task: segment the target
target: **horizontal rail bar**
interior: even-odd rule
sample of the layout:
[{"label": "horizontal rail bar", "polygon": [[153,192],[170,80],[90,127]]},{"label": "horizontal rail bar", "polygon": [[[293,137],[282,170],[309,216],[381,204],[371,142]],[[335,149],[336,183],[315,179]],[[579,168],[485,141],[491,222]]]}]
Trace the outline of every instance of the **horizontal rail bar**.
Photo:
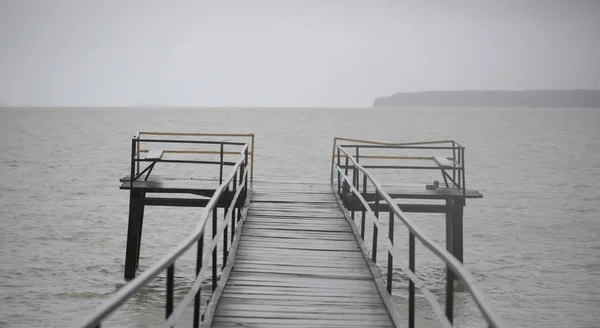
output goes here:
[{"label": "horizontal rail bar", "polygon": [[[204,151],[184,150],[163,150],[164,153],[181,154],[221,154],[221,152],[219,151]],[[224,151],[223,154],[226,155],[239,155],[239,152],[233,151]],[[140,148],[139,153],[145,153],[149,151],[148,149],[141,149]],[[250,151],[248,155],[252,155]]]},{"label": "horizontal rail bar", "polygon": [[216,133],[183,133],[163,132],[138,132],[139,135],[149,135],[172,136],[191,136],[214,137],[252,137],[255,135],[251,133],[243,134],[238,134]]},{"label": "horizontal rail bar", "polygon": [[[418,156],[387,156],[367,155],[362,155],[361,154],[360,159],[392,159],[421,160],[432,160],[433,158],[434,157]],[[336,153],[335,157],[339,156]],[[345,157],[342,155],[340,155],[340,157]]]},{"label": "horizontal rail bar", "polygon": [[334,140],[338,140],[352,142],[357,142],[369,144],[380,145],[414,145],[433,144],[448,143],[452,143],[456,142],[456,141],[448,139],[449,140],[426,141],[416,142],[408,142],[396,143],[384,142],[365,140],[340,137],[334,137]]},{"label": "horizontal rail bar", "polygon": [[237,163],[235,162],[228,162],[212,161],[208,161],[186,160],[172,160],[164,159],[166,160],[160,159],[162,160],[148,159],[134,159],[135,162],[146,162],[167,163],[177,163],[198,164],[215,164],[219,165],[222,164],[228,166],[233,166]]},{"label": "horizontal rail bar", "polygon": [[407,145],[339,145],[340,147],[351,148],[362,148],[385,149],[414,149],[447,150],[455,150],[462,149],[465,147],[453,146],[429,146]]},{"label": "horizontal rail bar", "polygon": [[246,143],[240,142],[234,142],[216,141],[194,140],[185,140],[163,139],[134,139],[138,142],[142,142],[165,143],[175,143],[198,144],[213,144],[218,145],[222,144],[229,145],[237,145],[239,146],[246,145]]},{"label": "horizontal rail bar", "polygon": [[[363,165],[362,167],[366,169],[368,168],[375,169],[413,169],[434,170],[440,170],[441,168],[437,166],[413,166],[415,165],[410,166],[396,165]],[[459,167],[450,167],[446,168],[443,169],[447,170],[461,170],[461,168]],[[342,168],[345,168],[345,165],[341,165]],[[349,165],[350,169],[353,165]]]}]

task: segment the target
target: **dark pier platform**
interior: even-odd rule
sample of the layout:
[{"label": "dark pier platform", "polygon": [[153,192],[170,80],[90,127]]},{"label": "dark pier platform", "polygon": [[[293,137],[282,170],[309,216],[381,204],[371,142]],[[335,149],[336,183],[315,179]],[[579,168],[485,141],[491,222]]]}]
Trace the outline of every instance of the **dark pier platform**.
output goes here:
[{"label": "dark pier platform", "polygon": [[[455,284],[460,281],[479,308],[481,317],[489,327],[505,327],[475,283],[475,279],[463,266],[463,212],[467,200],[483,197],[478,191],[466,188],[464,146],[453,140],[407,143],[387,143],[341,138],[334,138],[330,183],[282,182],[253,180],[254,134],[153,133],[144,131],[132,139],[130,174],[121,179],[121,189],[129,191],[130,205],[124,276],[130,281],[81,323],[80,327],[100,327],[101,322],[147,284],[160,275],[166,275],[165,321],[161,327],[171,327],[181,321],[188,308],[193,307],[193,327],[416,327],[416,292],[421,294],[442,327],[453,327]],[[203,208],[196,228],[162,259],[136,276],[141,247],[145,206],[177,206]],[[445,291],[442,296],[434,294],[417,274],[416,243],[440,259],[446,271]],[[446,245],[442,248],[421,232],[405,213],[445,213]],[[175,266],[184,253],[195,251],[196,257],[195,278],[187,293],[174,302]],[[441,182],[380,184],[373,173],[382,171],[437,172]],[[219,167],[210,174],[182,177],[164,173],[167,165],[188,165]],[[407,279],[407,314],[399,314],[392,297],[393,285]],[[398,228],[408,231],[408,240],[394,239]],[[383,268],[377,266],[382,244],[387,265]],[[398,242],[409,245],[408,252],[395,247]],[[208,303],[201,304],[201,296],[208,292]],[[422,152],[416,155],[396,154],[398,152]],[[208,147],[212,149],[188,149],[193,146]],[[157,165],[161,175],[151,174]],[[212,231],[207,231],[207,223],[212,221]],[[220,140],[197,139],[213,137]],[[343,146],[337,142],[352,142]],[[437,298],[444,298],[443,306]],[[141,144],[154,146],[146,149]]]}]

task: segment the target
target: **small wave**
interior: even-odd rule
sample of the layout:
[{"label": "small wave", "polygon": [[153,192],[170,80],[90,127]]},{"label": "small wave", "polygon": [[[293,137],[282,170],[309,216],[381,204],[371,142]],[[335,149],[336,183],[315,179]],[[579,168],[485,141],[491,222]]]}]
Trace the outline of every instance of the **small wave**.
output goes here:
[{"label": "small wave", "polygon": [[573,188],[579,190],[583,190],[591,188],[593,186],[586,184],[578,183],[574,185],[573,184]]},{"label": "small wave", "polygon": [[574,212],[579,213],[593,213],[599,211],[596,209],[581,207],[576,207],[578,208],[574,209]]},{"label": "small wave", "polygon": [[105,298],[113,293],[111,292],[104,293],[85,291],[75,291],[71,292],[64,292],[56,294],[54,295],[61,298],[83,299],[104,298]]},{"label": "small wave", "polygon": [[600,196],[596,197],[590,197],[582,198],[583,201],[600,201]]}]

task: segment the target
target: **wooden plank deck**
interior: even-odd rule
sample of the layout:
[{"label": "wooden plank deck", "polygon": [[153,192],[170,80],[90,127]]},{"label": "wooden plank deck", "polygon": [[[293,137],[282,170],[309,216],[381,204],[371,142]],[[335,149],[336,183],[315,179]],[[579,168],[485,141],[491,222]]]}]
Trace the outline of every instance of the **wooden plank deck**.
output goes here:
[{"label": "wooden plank deck", "polygon": [[232,270],[218,300],[212,319],[212,327],[395,327],[381,295],[369,263],[365,259],[352,228],[341,210],[328,184],[292,184],[255,182],[250,205],[236,252]]}]

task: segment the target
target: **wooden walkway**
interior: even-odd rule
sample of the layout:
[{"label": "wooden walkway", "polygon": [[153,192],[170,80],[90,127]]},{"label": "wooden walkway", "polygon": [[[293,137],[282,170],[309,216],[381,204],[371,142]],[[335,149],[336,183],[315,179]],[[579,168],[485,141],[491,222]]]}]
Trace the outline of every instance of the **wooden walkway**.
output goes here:
[{"label": "wooden walkway", "polygon": [[383,282],[375,279],[372,271],[374,264],[366,261],[351,226],[345,218],[329,185],[323,184],[293,183],[255,183],[252,198],[235,257],[233,267],[218,300],[212,321],[214,327],[395,327],[379,291]]}]

